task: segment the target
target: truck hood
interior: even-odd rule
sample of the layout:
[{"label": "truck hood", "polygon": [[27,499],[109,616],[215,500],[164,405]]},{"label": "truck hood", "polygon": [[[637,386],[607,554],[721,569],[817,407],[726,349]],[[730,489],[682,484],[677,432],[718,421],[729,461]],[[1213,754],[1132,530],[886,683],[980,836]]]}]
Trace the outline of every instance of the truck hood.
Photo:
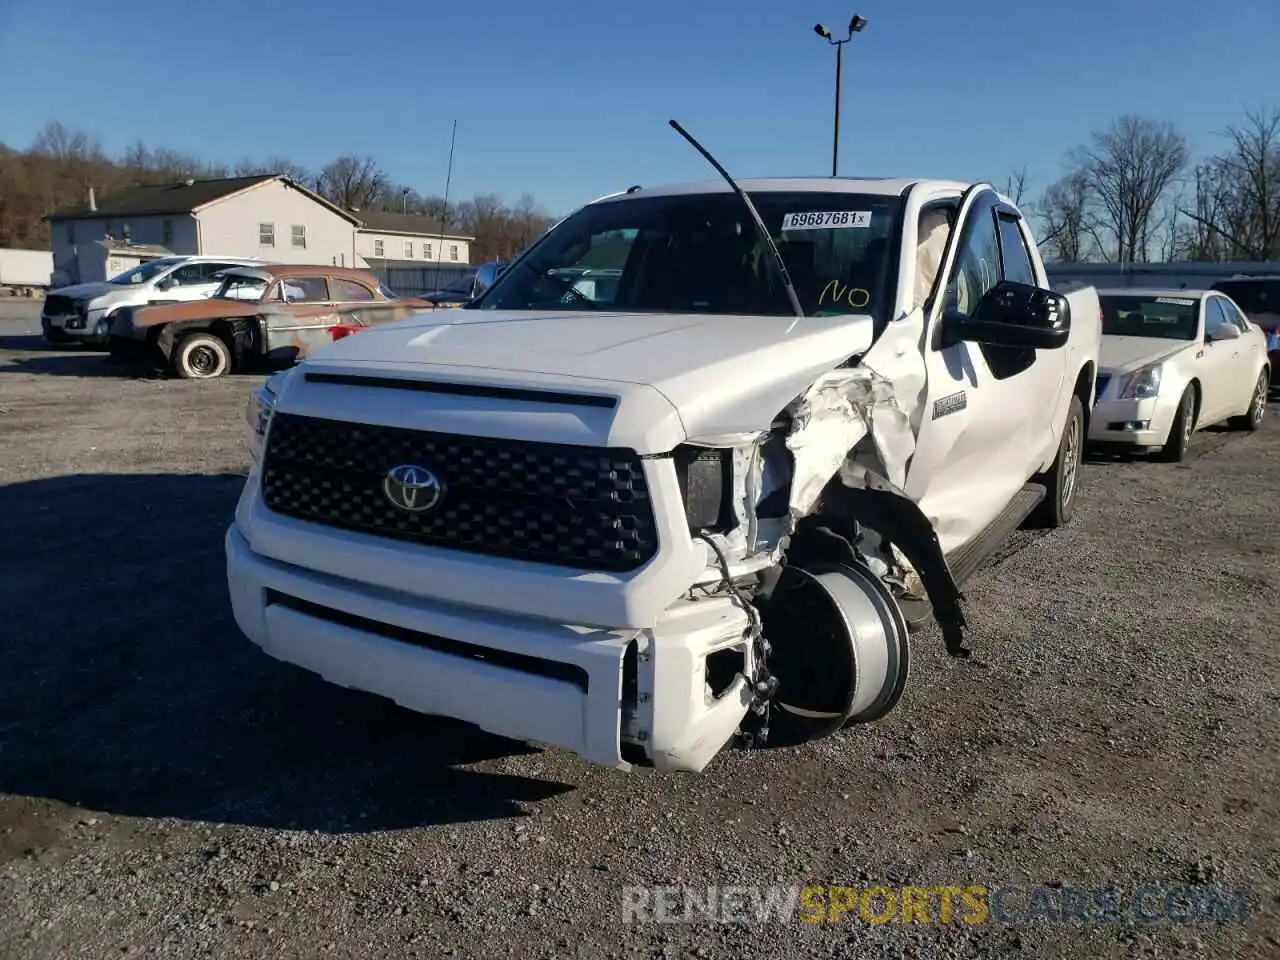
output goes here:
[{"label": "truck hood", "polygon": [[261,312],[262,306],[256,301],[208,298],[193,301],[141,307],[134,311],[132,323],[135,328],[140,328],[182,321],[254,316]]},{"label": "truck hood", "polygon": [[1194,345],[1194,341],[1176,340],[1160,338],[1128,336],[1103,336],[1101,340],[1099,362],[1102,371],[1112,374],[1128,372],[1153,363],[1167,359],[1173,355]]},{"label": "truck hood", "polygon": [[642,385],[656,389],[673,405],[690,437],[767,429],[777,413],[831,369],[871,347],[874,326],[870,316],[850,315],[804,318],[653,313],[487,311],[450,309],[421,314],[349,336],[312,354],[305,366],[375,367],[380,371],[465,382],[591,386],[589,382]]},{"label": "truck hood", "polygon": [[54,295],[70,297],[76,299],[88,297],[96,299],[104,295],[129,289],[105,282],[87,282],[53,289],[49,292]]}]

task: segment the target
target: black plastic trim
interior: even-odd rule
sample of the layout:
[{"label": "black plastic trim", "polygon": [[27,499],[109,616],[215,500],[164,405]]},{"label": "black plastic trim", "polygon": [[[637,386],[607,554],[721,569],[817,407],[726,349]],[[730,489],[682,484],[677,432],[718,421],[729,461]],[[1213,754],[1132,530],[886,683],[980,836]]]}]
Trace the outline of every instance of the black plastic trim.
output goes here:
[{"label": "black plastic trim", "polygon": [[266,605],[277,605],[307,616],[410,645],[529,674],[537,675],[574,685],[586,694],[588,687],[588,675],[585,669],[575,665],[491,648],[430,634],[359,616],[270,589],[266,592]]},{"label": "black plastic trim", "polygon": [[618,398],[600,395],[521,388],[515,388],[377,376],[308,372],[303,376],[307,382],[389,389],[396,389],[445,395],[479,397],[537,403],[547,403],[608,409],[616,408]]}]

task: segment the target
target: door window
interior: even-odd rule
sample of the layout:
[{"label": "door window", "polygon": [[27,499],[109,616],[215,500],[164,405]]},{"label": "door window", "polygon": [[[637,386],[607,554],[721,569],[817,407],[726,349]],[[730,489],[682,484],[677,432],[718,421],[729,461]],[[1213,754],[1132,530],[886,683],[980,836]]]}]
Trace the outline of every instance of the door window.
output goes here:
[{"label": "door window", "polygon": [[982,297],[1004,277],[995,219],[989,202],[979,201],[972,210],[965,226],[948,290],[947,303],[966,315],[971,314]]},{"label": "door window", "polygon": [[202,263],[189,263],[178,268],[168,277],[174,286],[183,287],[197,285],[210,282],[205,269],[207,265]]},{"label": "door window", "polygon": [[1221,306],[1229,321],[1235,325],[1243,333],[1248,333],[1250,328],[1247,320],[1237,306],[1228,300],[1218,298]]},{"label": "door window", "polygon": [[290,277],[283,281],[282,286],[286,302],[293,303],[323,303],[329,300],[325,277]]},{"label": "door window", "polygon": [[1017,219],[1009,216],[999,215],[998,220],[1001,244],[1003,271],[1004,279],[1030,285],[1037,285],[1030,255]]},{"label": "door window", "polygon": [[1208,340],[1216,326],[1223,323],[1232,323],[1224,309],[1222,299],[1217,297],[1210,297],[1206,305],[1205,335]]},{"label": "door window", "polygon": [[339,302],[348,302],[371,301],[375,299],[373,292],[367,287],[355,281],[338,278],[329,279],[329,285],[334,301]]}]

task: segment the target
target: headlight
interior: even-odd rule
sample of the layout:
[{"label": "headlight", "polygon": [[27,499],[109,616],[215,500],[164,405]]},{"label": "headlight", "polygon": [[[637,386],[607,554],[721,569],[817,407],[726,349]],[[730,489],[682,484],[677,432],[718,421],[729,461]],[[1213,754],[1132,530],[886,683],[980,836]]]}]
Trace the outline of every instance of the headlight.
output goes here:
[{"label": "headlight", "polygon": [[268,382],[250,396],[245,413],[246,421],[249,427],[249,443],[251,459],[256,463],[261,459],[265,446],[265,440],[277,399],[277,395]]},{"label": "headlight", "polygon": [[1161,381],[1162,371],[1162,364],[1153,364],[1130,373],[1125,377],[1120,394],[1120,399],[1137,399],[1155,397],[1158,393]]},{"label": "headlight", "polygon": [[732,449],[690,446],[677,447],[673,456],[690,532],[706,531],[719,531],[727,528],[733,517],[731,500],[732,488]]},{"label": "headlight", "polygon": [[81,317],[87,316],[90,302],[90,298],[83,298],[75,301],[74,308]]}]

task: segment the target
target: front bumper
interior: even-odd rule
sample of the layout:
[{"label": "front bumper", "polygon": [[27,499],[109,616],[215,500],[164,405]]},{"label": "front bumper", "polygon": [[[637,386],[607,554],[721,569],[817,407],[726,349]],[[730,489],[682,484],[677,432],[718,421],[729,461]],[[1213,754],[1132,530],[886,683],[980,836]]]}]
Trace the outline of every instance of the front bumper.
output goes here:
[{"label": "front bumper", "polygon": [[1096,403],[1091,414],[1088,441],[1097,446],[1120,446],[1137,449],[1153,449],[1161,447],[1166,441],[1177,407],[1177,399],[1159,397],[1128,400],[1102,400]]},{"label": "front bumper", "polygon": [[[249,639],[273,657],[318,673],[332,683],[381,695],[417,712],[456,718],[499,735],[567,748],[589,761],[628,771],[635,761],[664,770],[700,771],[734,735],[749,707],[752,695],[746,677],[754,674],[753,652],[744,639],[748,625],[745,613],[726,598],[674,603],[653,628],[610,630],[571,626],[527,616],[514,616],[428,599],[308,570],[258,555],[234,523],[226,535],[227,576],[236,623]],[[707,658],[718,653],[740,658],[742,672],[716,697],[708,684]]]},{"label": "front bumper", "polygon": [[45,338],[51,342],[76,342],[98,344],[103,344],[107,342],[110,321],[105,315],[105,310],[90,310],[87,315],[71,314],[50,315],[42,314],[41,319],[42,330]]}]

